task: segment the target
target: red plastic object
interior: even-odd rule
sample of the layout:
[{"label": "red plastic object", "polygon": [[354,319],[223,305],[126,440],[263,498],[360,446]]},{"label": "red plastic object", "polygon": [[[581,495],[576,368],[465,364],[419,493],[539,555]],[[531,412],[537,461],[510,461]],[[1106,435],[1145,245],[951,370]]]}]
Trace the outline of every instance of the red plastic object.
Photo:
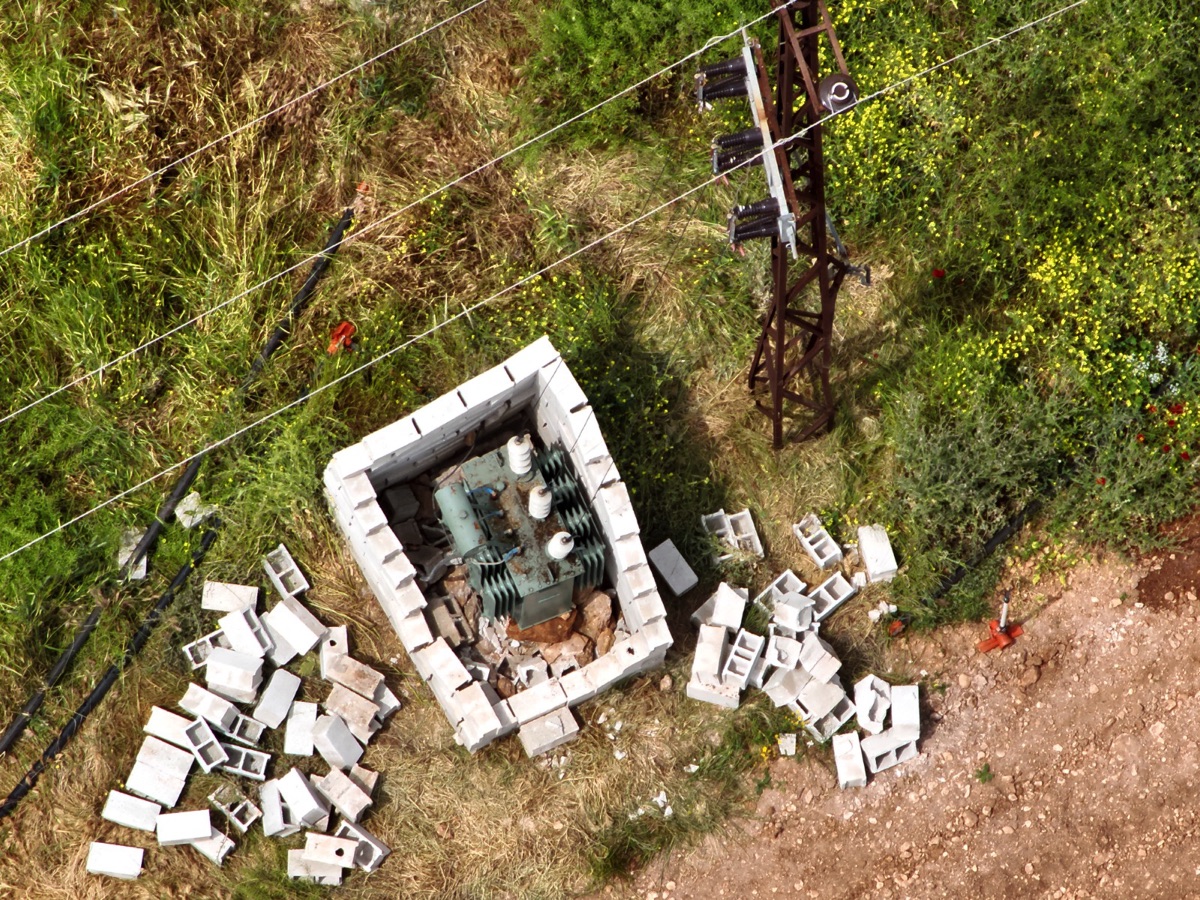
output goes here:
[{"label": "red plastic object", "polygon": [[328,349],[328,354],[333,355],[343,349],[353,349],[352,338],[356,331],[356,326],[348,321],[343,321],[332,330],[330,343]]},{"label": "red plastic object", "polygon": [[889,624],[888,631],[889,635],[893,637],[897,636],[905,630],[906,625],[901,619],[895,619]]},{"label": "red plastic object", "polygon": [[977,643],[977,649],[981,652],[985,653],[998,649],[1003,649],[1015,643],[1015,639],[1023,634],[1022,626],[1014,624],[1002,629],[999,619],[994,619],[989,622],[989,629],[991,633],[991,637]]}]

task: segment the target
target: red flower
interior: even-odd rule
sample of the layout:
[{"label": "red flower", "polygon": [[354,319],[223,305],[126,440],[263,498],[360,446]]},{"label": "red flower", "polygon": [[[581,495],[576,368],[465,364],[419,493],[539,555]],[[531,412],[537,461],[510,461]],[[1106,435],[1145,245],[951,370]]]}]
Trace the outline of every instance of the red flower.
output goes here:
[{"label": "red flower", "polygon": [[939,279],[944,278],[946,273],[944,269],[936,268],[932,270],[932,275],[935,279]]},{"label": "red flower", "polygon": [[1180,452],[1180,458],[1185,461],[1190,460],[1190,454],[1186,451]]},{"label": "red flower", "polygon": [[1167,445],[1163,445],[1162,450],[1165,453],[1170,452],[1170,446],[1169,444]]},{"label": "red flower", "polygon": [[1179,415],[1183,413],[1184,407],[1184,403],[1177,403],[1169,407],[1168,411],[1173,415]]},{"label": "red flower", "polygon": [[1148,413],[1153,413],[1157,412],[1157,407],[1153,405],[1150,405],[1147,409]]},{"label": "red flower", "polygon": [[1145,442],[1145,438],[1144,434],[1140,433],[1136,435],[1136,439],[1139,443],[1143,443]]},{"label": "red flower", "polygon": [[1167,422],[1168,427],[1172,428],[1176,427],[1176,420],[1174,419],[1169,419]]},{"label": "red flower", "polygon": [[1097,484],[1102,486],[1106,485],[1106,477],[1098,477],[1096,480]]}]

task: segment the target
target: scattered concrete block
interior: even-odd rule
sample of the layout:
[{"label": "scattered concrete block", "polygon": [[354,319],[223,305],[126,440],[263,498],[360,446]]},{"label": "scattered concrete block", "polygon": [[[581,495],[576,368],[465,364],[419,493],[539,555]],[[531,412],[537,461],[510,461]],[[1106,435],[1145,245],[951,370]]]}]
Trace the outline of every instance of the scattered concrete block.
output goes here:
[{"label": "scattered concrete block", "polygon": [[325,635],[327,630],[297,599],[286,597],[270,611],[270,627],[281,636],[288,645],[300,654],[308,653]]},{"label": "scattered concrete block", "polygon": [[137,755],[137,761],[144,763],[174,778],[186,779],[190,772],[194,759],[192,753],[151,736],[144,739]]},{"label": "scattered concrete block", "polygon": [[269,680],[260,700],[253,713],[253,718],[270,728],[278,728],[287,716],[292,707],[294,699],[302,684],[301,678],[283,669],[276,669]]},{"label": "scattered concrete block", "polygon": [[701,682],[693,675],[686,687],[686,696],[691,699],[733,709],[738,707],[740,699],[740,692],[733,686],[720,684],[712,685]]},{"label": "scattered concrete block", "polygon": [[252,610],[256,608],[259,589],[255,586],[210,581],[206,581],[203,587],[201,603],[201,609],[226,613],[248,609]]},{"label": "scattered concrete block", "polygon": [[717,625],[700,625],[692,668],[692,680],[714,687],[721,685],[721,674],[728,645],[728,632],[724,627]]},{"label": "scattered concrete block", "polygon": [[281,630],[281,620],[287,615],[286,611],[278,612],[281,606],[277,606],[263,614],[260,619],[272,642],[272,647],[267,656],[268,660],[276,666],[280,667],[285,665],[300,654],[285,638]]},{"label": "scattered concrete block", "polygon": [[192,847],[220,867],[224,860],[235,848],[235,842],[222,832],[213,827],[209,835],[206,839],[189,842]]},{"label": "scattered concrete block", "polygon": [[344,654],[330,659],[325,669],[324,677],[328,680],[345,687],[363,697],[372,698],[384,681],[384,676],[373,668]]},{"label": "scattered concrete block", "polygon": [[206,667],[206,682],[210,691],[233,701],[249,703],[255,701],[263,675],[263,659],[223,648],[215,648],[210,655]]},{"label": "scattered concrete block", "polygon": [[354,857],[354,864],[359,868],[369,873],[377,870],[384,860],[390,853],[390,849],[383,844],[363,827],[349,822],[343,821],[333,832],[333,836],[346,839],[353,839],[358,843]]},{"label": "scattered concrete block", "polygon": [[244,835],[250,826],[262,816],[262,811],[255,805],[239,790],[231,784],[226,783],[222,785],[208,797],[211,806],[224,814],[235,828]]},{"label": "scattered concrete block", "polygon": [[[843,695],[842,699],[823,717],[813,722],[807,722],[805,728],[814,739],[821,741],[829,740],[854,714],[855,708],[853,703],[848,696]],[[793,710],[804,714],[798,706]]]},{"label": "scattered concrete block", "polygon": [[866,787],[867,775],[860,740],[856,731],[843,734],[833,735],[832,744],[838,779],[839,788],[844,789],[851,787]]},{"label": "scattered concrete block", "polygon": [[266,629],[253,608],[245,608],[227,613],[218,620],[219,628],[225,635],[234,651],[258,658],[265,657],[272,648],[273,643]]},{"label": "scattered concrete block", "polygon": [[[186,778],[172,776],[142,761],[137,761],[124,782],[127,790],[169,808],[174,807],[186,786]],[[193,757],[188,753],[189,762]]]},{"label": "scattered concrete block", "polygon": [[889,729],[877,735],[871,735],[861,741],[862,753],[865,758],[868,771],[872,774],[878,773],[915,757],[918,753],[916,740],[897,736]]},{"label": "scattered concrete block", "polygon": [[[117,568],[124,568],[132,557],[147,529],[126,529],[122,534],[118,551]],[[127,573],[127,579],[135,581],[146,579],[148,554],[143,554],[137,564],[129,569]]]},{"label": "scattered concrete block", "polygon": [[868,578],[871,583],[889,581],[896,576],[898,568],[896,559],[886,531],[883,526],[877,524],[858,527],[858,550]]},{"label": "scattered concrete block", "polygon": [[649,561],[653,568],[666,583],[668,588],[674,596],[681,596],[694,588],[698,583],[698,577],[676,548],[672,540],[667,539],[649,552]]},{"label": "scattered concrete block", "polygon": [[239,711],[234,717],[232,723],[227,729],[214,725],[214,729],[221,734],[246,745],[257,745],[261,739],[266,727],[262,722],[245,715]]},{"label": "scattered concrete block", "polygon": [[185,727],[185,736],[188,746],[202,770],[207,773],[228,761],[229,757],[217,739],[209,723],[202,718],[198,718]]},{"label": "scattered concrete block", "polygon": [[381,725],[376,718],[378,708],[375,703],[340,684],[335,684],[324,702],[326,712],[340,717],[355,738],[362,744],[366,745]]},{"label": "scattered concrete block", "polygon": [[157,839],[160,846],[175,846],[210,837],[212,829],[209,809],[172,813],[163,813],[159,815],[156,824]]},{"label": "scattered concrete block", "polygon": [[225,772],[259,781],[265,781],[267,769],[271,758],[269,753],[259,751],[246,747],[229,744],[221,744],[228,758],[219,768]]},{"label": "scattered concrete block", "polygon": [[807,586],[792,570],[788,569],[775,578],[762,592],[755,597],[753,602],[765,612],[771,614],[780,598],[790,593],[803,593]]},{"label": "scattered concrete block", "polygon": [[898,685],[891,688],[891,731],[896,740],[917,741],[920,737],[921,724],[920,720],[919,689],[918,685]]},{"label": "scattered concrete block", "polygon": [[760,558],[764,558],[763,546],[759,537],[750,512],[748,507],[737,513],[731,514],[727,517],[731,527],[733,546],[740,551],[750,553]]},{"label": "scattered concrete block", "polygon": [[289,849],[287,856],[287,873],[289,878],[307,881],[323,885],[336,886],[340,885],[342,881],[344,870],[340,865],[316,862],[305,858],[305,849]]},{"label": "scattered concrete block", "polygon": [[154,706],[151,710],[151,715],[143,730],[146,734],[154,736],[183,749],[190,750],[190,745],[184,731],[191,724],[191,720],[170,711]]},{"label": "scattered concrete block", "polygon": [[278,780],[273,779],[263,783],[260,788],[259,797],[263,815],[263,830],[266,835],[271,836],[286,837],[299,831],[301,824],[284,802],[280,793]]},{"label": "scattered concrete block", "polygon": [[885,717],[891,705],[891,685],[874,675],[868,675],[854,685],[854,700],[858,725],[869,734],[880,734],[884,729]]},{"label": "scattered concrete block", "polygon": [[757,689],[763,688],[768,666],[764,655],[760,654],[751,668],[747,681],[747,686]]},{"label": "scattered concrete block", "polygon": [[315,748],[330,766],[342,769],[349,769],[358,762],[362,755],[363,748],[354,737],[345,722],[338,715],[325,715],[318,718],[313,730],[313,742]]},{"label": "scattered concrete block", "polygon": [[313,731],[318,715],[318,704],[306,702],[297,701],[292,704],[291,711],[287,719],[283,751],[287,755],[309,756],[314,753]]},{"label": "scattered concrete block", "polygon": [[380,773],[365,768],[355,764],[348,772],[348,777],[369,797],[373,797],[377,785],[380,777]]},{"label": "scattered concrete block", "polygon": [[[295,821],[303,825],[313,825],[328,815],[330,809],[329,805],[314,788],[308,778],[294,767],[282,778],[277,781],[277,788],[281,799]],[[264,800],[264,816],[266,813],[266,804]]]},{"label": "scattered concrete block", "polygon": [[762,636],[743,630],[738,632],[731,646],[722,670],[721,684],[734,686],[740,690],[745,688],[754,665],[761,655],[765,642]]},{"label": "scattered concrete block", "polygon": [[812,676],[801,668],[778,668],[764,684],[763,689],[776,707],[780,707],[795,703],[796,699],[800,693],[812,680]]},{"label": "scattered concrete block", "polygon": [[731,588],[728,584],[723,582],[718,587],[714,597],[714,604],[710,619],[711,624],[720,626],[735,632],[740,628],[746,605],[746,601]]},{"label": "scattered concrete block", "polygon": [[839,705],[845,702],[847,698],[844,690],[839,683],[827,683],[814,677],[807,682],[800,691],[794,701],[803,711],[805,721],[814,722],[821,720]]},{"label": "scattered concrete block", "polygon": [[818,516],[809,514],[793,525],[793,532],[803,548],[821,569],[827,569],[839,563],[843,556],[842,550],[825,529]]},{"label": "scattered concrete block", "polygon": [[310,585],[284,544],[280,543],[277,548],[266,555],[263,560],[263,567],[275,588],[284,599],[290,599],[308,590]]},{"label": "scattered concrete block", "polygon": [[315,787],[344,818],[351,822],[358,822],[364,811],[373,803],[370,794],[364,790],[342,770],[334,768],[316,782]]},{"label": "scattered concrete block", "polygon": [[779,630],[790,632],[792,637],[812,628],[814,620],[814,611],[815,603],[811,598],[798,593],[789,593],[784,595],[776,601],[772,615],[772,624]]},{"label": "scattered concrete block", "polygon": [[502,731],[503,725],[493,709],[493,702],[480,683],[473,683],[455,693],[454,698],[463,717],[456,727],[456,737],[472,754],[492,740]]},{"label": "scattered concrete block", "polygon": [[177,521],[186,529],[190,530],[213,515],[216,510],[215,506],[203,504],[200,494],[193,490],[176,504],[174,512]]},{"label": "scattered concrete block", "polygon": [[837,572],[811,592],[810,596],[815,601],[814,612],[814,618],[816,622],[821,622],[831,614],[841,605],[851,598],[857,591],[845,578],[841,573]]},{"label": "scattered concrete block", "polygon": [[330,835],[318,834],[310,832],[306,836],[304,851],[304,858],[308,861],[341,866],[345,868],[354,867],[354,858],[358,848],[358,841],[351,838],[340,838]]},{"label": "scattered concrete block", "polygon": [[[731,549],[737,549],[733,537],[733,531],[729,515],[725,513],[724,509],[720,509],[711,514],[701,516],[701,525],[706,532],[718,538],[725,545]],[[732,553],[716,553],[715,560],[718,564],[732,558]]]},{"label": "scattered concrete block", "polygon": [[399,698],[387,687],[386,683],[381,683],[380,687],[372,698],[377,707],[378,711],[377,715],[381,721],[384,721],[401,708],[401,704]]},{"label": "scattered concrete block", "polygon": [[802,648],[800,641],[777,634],[772,634],[768,640],[764,656],[767,666],[783,669],[789,669],[796,668],[800,663],[800,656]]},{"label": "scattered concrete block", "polygon": [[92,842],[89,846],[86,868],[87,873],[104,875],[125,880],[135,880],[141,873],[144,850],[140,848],[101,842]]},{"label": "scattered concrete block", "polygon": [[229,649],[233,646],[222,630],[219,629],[204,636],[193,642],[183,646],[182,650],[193,671],[202,667],[206,664],[208,658],[214,648],[221,647]]},{"label": "scattered concrete block", "polygon": [[161,804],[112,789],[108,795],[101,815],[104,820],[138,830],[153,832],[156,827],[157,818],[162,809]]},{"label": "scattered concrete block", "polygon": [[320,674],[322,678],[327,678],[327,665],[332,659],[349,653],[348,627],[344,625],[329,628],[325,637],[320,644]]},{"label": "scattered concrete block", "polygon": [[528,756],[535,757],[554,749],[574,738],[579,733],[579,725],[574,715],[568,707],[564,706],[548,714],[525,723],[518,732],[518,736]]},{"label": "scattered concrete block", "polygon": [[817,681],[828,682],[835,677],[841,666],[841,662],[833,652],[832,647],[812,632],[806,632],[801,642],[799,661],[800,666],[807,670]]},{"label": "scattered concrete block", "polygon": [[194,715],[205,719],[215,726],[224,729],[232,726],[239,711],[230,701],[192,683],[179,702],[180,708]]},{"label": "scattered concrete block", "polygon": [[790,757],[794,757],[796,753],[796,745],[797,735],[794,733],[782,733],[777,735],[777,746],[781,756]]},{"label": "scattered concrete block", "polygon": [[854,588],[859,589],[865,588],[868,582],[866,573],[861,571],[852,573],[851,583]]}]

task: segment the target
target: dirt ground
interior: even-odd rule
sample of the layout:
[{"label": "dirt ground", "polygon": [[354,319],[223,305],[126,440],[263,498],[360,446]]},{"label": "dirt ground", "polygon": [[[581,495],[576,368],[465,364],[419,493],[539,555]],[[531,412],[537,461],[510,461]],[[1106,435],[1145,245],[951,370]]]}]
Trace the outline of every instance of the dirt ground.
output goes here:
[{"label": "dirt ground", "polygon": [[1200,776],[1200,653],[1197,640],[1200,529],[1192,523],[1188,540],[1173,551],[1134,562],[1109,557],[1075,567],[1061,596],[1029,621],[1016,647],[986,656],[975,651],[982,626],[960,626],[894,643],[889,674],[921,680],[925,714],[920,757],[873,778],[865,789],[838,790],[829,753],[814,753],[799,762],[778,759],[754,814],[688,850],[657,860],[627,883],[610,886],[603,895],[663,900],[764,897],[839,898],[1035,897],[1039,898],[1200,897],[1200,849],[1196,791]]}]

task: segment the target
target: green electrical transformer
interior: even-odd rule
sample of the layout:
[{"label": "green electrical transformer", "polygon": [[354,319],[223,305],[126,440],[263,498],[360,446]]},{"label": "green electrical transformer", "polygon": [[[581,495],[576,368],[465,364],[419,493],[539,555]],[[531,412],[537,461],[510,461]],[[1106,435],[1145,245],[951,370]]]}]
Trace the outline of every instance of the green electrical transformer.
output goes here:
[{"label": "green electrical transformer", "polygon": [[580,592],[599,585],[603,577],[605,549],[601,533],[565,452],[558,445],[537,451],[528,435],[513,437],[505,446],[469,460],[460,467],[462,480],[443,487],[434,493],[440,520],[451,538],[454,553],[467,563],[470,584],[482,599],[483,614],[488,620],[507,615],[523,630],[568,612]]}]

